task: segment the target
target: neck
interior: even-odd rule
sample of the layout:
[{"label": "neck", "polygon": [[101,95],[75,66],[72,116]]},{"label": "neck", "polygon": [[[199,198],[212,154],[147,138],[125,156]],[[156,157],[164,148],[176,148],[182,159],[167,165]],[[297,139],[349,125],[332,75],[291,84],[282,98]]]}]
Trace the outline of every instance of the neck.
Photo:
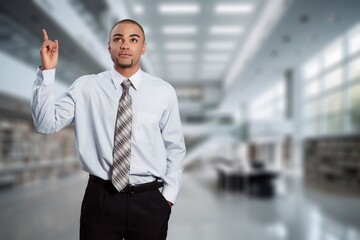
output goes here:
[{"label": "neck", "polygon": [[114,65],[114,69],[119,73],[125,77],[128,78],[135,74],[139,69],[140,68],[139,66],[126,68],[121,68],[120,66],[116,65]]}]

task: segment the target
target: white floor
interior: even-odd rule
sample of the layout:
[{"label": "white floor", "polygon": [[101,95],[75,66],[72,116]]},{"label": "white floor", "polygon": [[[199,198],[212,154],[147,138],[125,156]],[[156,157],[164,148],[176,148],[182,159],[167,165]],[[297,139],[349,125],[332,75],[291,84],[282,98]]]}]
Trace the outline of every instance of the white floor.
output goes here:
[{"label": "white floor", "polygon": [[[168,240],[224,240],[240,239],[263,240],[341,240],[360,240],[360,197],[348,197],[321,192],[303,188],[300,180],[287,176],[281,177],[277,182],[278,193],[273,199],[260,199],[248,196],[242,193],[225,193],[216,188],[216,174],[212,169],[203,167],[184,174],[183,189],[173,210],[169,225]],[[0,239],[13,240],[78,240],[80,206],[87,180],[86,173],[79,176],[69,178],[54,182],[0,192]]]}]

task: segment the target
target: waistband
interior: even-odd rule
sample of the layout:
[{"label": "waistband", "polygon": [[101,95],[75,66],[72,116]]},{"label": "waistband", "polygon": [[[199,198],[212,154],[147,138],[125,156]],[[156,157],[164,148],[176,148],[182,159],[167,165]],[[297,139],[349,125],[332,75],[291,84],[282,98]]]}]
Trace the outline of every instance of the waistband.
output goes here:
[{"label": "waistband", "polygon": [[[141,184],[130,184],[125,187],[120,193],[126,194],[129,193],[136,193],[150,191],[163,187],[163,182],[161,181],[155,180],[155,181],[147,183]],[[116,190],[116,189],[111,182],[111,180],[105,180],[98,177],[94,175],[90,174],[89,177],[89,181],[103,186],[109,188]]]}]

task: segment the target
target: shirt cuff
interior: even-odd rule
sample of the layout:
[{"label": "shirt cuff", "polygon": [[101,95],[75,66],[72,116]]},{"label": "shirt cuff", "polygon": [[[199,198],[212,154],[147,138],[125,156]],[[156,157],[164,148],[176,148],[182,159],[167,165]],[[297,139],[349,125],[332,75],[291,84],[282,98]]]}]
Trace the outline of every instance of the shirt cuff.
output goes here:
[{"label": "shirt cuff", "polygon": [[175,205],[176,199],[177,199],[178,191],[171,187],[165,185],[163,188],[162,193],[165,199]]},{"label": "shirt cuff", "polygon": [[55,75],[56,69],[41,70],[41,68],[38,68],[38,75],[39,79],[42,79],[42,84],[47,85],[54,84],[55,79]]}]

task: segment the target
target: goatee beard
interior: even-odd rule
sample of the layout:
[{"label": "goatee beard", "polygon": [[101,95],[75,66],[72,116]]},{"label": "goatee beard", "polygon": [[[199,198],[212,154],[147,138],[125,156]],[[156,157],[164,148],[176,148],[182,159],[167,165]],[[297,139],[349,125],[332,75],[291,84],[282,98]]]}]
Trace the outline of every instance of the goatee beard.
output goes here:
[{"label": "goatee beard", "polygon": [[130,68],[133,64],[133,60],[131,60],[131,63],[128,64],[122,63],[117,64],[122,68]]}]

